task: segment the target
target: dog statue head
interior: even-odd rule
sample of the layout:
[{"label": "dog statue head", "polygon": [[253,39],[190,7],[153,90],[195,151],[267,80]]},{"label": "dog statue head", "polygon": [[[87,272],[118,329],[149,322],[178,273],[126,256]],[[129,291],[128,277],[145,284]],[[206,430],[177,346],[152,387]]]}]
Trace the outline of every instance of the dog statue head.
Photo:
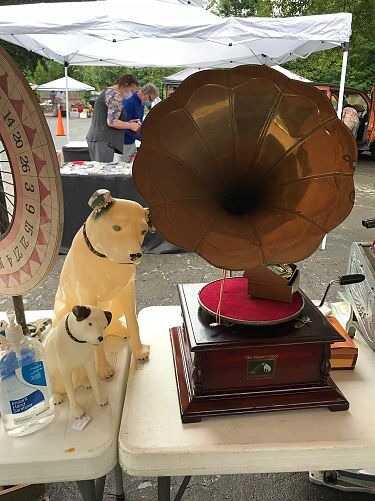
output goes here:
[{"label": "dog statue head", "polygon": [[74,338],[80,342],[84,342],[95,345],[100,344],[104,338],[104,330],[110,323],[112,319],[112,313],[108,311],[104,311],[96,307],[84,305],[77,305],[72,308],[72,314],[69,315],[68,324],[70,333]]},{"label": "dog statue head", "polygon": [[89,205],[93,210],[86,222],[86,231],[89,242],[94,250],[107,258],[111,261],[121,264],[138,264],[142,256],[142,245],[144,238],[148,231],[152,231],[150,219],[150,210],[133,201],[113,198],[108,190],[101,189],[96,191],[89,199]]}]

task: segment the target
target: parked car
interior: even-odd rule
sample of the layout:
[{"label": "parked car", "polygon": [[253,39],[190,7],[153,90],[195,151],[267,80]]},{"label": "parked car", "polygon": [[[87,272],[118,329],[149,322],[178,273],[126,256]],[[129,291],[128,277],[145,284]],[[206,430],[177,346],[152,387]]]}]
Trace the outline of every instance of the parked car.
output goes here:
[{"label": "parked car", "polygon": [[[345,87],[344,96],[344,100],[350,105],[355,106],[358,112],[360,121],[357,133],[357,144],[359,153],[370,153],[372,158],[375,160],[375,99],[374,89],[373,89],[370,97],[366,92],[350,87]],[[338,98],[339,94],[339,86],[325,83],[314,83],[314,86],[326,93],[334,108],[337,109]]]}]

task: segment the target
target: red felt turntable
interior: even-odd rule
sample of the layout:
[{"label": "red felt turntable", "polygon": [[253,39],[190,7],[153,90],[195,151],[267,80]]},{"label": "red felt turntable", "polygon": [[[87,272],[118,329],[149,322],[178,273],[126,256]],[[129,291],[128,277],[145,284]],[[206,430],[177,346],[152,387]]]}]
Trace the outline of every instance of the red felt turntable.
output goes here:
[{"label": "red felt turntable", "polygon": [[306,84],[293,80],[266,66],[248,65],[226,70],[209,70],[196,73],[184,81],[178,89],[149,113],[142,130],[142,145],[133,167],[133,174],[138,190],[150,206],[152,223],[170,242],[189,251],[197,253],[218,269],[243,272],[243,276],[224,278],[208,284],[183,284],[178,286],[183,317],[183,323],[170,331],[182,422],[191,422],[215,415],[320,407],[336,410],[348,409],[349,404],[329,376],[330,343],[339,340],[339,336],[299,287],[299,272],[295,263],[308,257],[318,248],[323,237],[345,219],[352,209],[354,199],[353,166],[357,153],[354,138],[338,118],[328,99],[318,90]]},{"label": "red felt turntable", "polygon": [[304,307],[304,300],[302,295],[298,290],[293,294],[291,302],[283,302],[270,299],[260,299],[249,294],[248,277],[231,277],[218,280],[205,285],[198,293],[198,300],[201,307],[220,321],[230,323],[249,325],[259,325],[257,326],[278,324],[290,321],[301,313]]}]

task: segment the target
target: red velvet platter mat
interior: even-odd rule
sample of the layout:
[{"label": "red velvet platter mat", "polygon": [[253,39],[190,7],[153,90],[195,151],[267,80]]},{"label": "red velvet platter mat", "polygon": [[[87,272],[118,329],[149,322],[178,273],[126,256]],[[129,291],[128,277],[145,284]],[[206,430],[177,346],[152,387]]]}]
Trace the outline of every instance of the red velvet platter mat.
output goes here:
[{"label": "red velvet platter mat", "polygon": [[[273,300],[252,298],[248,292],[248,279],[245,277],[232,277],[224,279],[223,289],[221,290],[223,279],[216,280],[204,286],[200,291],[198,297],[199,302],[202,308],[214,316],[219,316],[223,319],[235,323],[254,324],[259,325],[276,324],[286,322],[297,316],[302,310],[304,306],[304,301],[302,296],[298,291],[294,294],[291,304]],[[219,311],[220,293],[222,298]]]}]

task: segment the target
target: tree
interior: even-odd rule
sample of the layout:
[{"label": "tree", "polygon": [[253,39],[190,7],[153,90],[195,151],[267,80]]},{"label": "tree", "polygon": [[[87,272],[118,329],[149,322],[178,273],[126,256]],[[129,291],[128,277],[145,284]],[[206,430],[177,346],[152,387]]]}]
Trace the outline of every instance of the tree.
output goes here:
[{"label": "tree", "polygon": [[22,71],[26,74],[35,70],[36,65],[40,57],[36,54],[23,48],[7,42],[0,40],[0,47],[3,47],[7,52],[15,61]]},{"label": "tree", "polygon": [[267,16],[271,15],[272,11],[272,0],[217,0],[215,7],[215,9],[219,15],[226,17],[231,16],[241,17],[254,16],[256,15],[261,16]]},{"label": "tree", "polygon": [[[348,85],[369,91],[375,83],[375,42],[373,36],[375,29],[375,2],[367,0],[275,0],[274,6],[280,15],[302,15],[322,14],[340,12],[351,12],[353,16],[347,80]],[[306,60],[297,61],[288,64],[289,69],[300,72],[309,79],[338,83],[340,78],[341,60],[341,50],[332,50],[311,56]]]},{"label": "tree", "polygon": [[64,74],[64,67],[60,64],[54,61],[50,60],[44,60],[41,58],[39,58],[36,65],[34,71],[29,71],[27,76],[32,82],[39,85],[62,77]]}]

